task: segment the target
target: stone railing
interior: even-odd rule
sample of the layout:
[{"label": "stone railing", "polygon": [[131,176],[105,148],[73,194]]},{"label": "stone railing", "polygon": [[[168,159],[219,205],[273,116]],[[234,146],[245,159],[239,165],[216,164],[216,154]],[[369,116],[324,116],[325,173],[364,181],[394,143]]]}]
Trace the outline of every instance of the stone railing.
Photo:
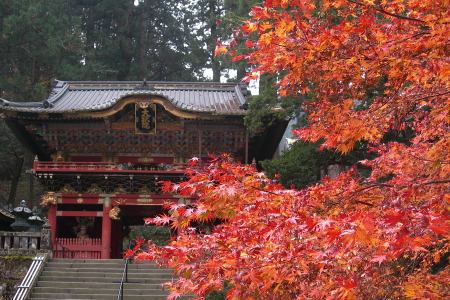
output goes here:
[{"label": "stone railing", "polygon": [[41,250],[47,251],[51,251],[51,233],[50,228],[44,226],[40,232],[16,232],[0,231],[0,255],[14,255],[18,254],[25,255],[34,255]]}]

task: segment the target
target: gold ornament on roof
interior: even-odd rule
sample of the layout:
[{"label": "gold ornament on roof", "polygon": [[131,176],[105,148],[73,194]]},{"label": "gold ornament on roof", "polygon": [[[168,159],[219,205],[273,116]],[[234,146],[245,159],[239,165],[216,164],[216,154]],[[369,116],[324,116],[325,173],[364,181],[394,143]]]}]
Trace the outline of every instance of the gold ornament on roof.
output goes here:
[{"label": "gold ornament on roof", "polygon": [[148,107],[149,105],[153,103],[154,102],[139,102],[138,105],[139,103],[139,107],[144,109]]}]

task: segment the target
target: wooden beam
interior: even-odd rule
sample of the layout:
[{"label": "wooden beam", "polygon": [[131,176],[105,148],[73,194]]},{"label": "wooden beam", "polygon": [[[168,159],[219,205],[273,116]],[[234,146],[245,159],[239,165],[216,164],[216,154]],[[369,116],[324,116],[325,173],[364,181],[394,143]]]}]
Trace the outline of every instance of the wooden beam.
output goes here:
[{"label": "wooden beam", "polygon": [[101,217],[103,216],[103,212],[101,211],[57,211],[56,214],[56,216],[65,217]]}]

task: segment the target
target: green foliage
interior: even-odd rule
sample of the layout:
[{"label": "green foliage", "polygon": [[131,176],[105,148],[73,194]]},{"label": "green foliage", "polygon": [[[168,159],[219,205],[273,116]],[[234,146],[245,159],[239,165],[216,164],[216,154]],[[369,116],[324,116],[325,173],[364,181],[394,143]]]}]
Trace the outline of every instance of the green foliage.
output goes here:
[{"label": "green foliage", "polygon": [[[130,230],[129,239],[132,240],[139,238],[153,241],[153,243],[159,246],[164,246],[168,244],[172,234],[170,227],[166,226],[130,226]],[[124,250],[128,248],[128,244],[125,244]]]},{"label": "green foliage", "polygon": [[[315,143],[307,142],[299,140],[294,143],[291,148],[275,159],[262,161],[261,164],[268,176],[272,178],[279,176],[278,180],[287,188],[292,186],[298,189],[300,189],[315,183],[321,179],[321,175],[326,175],[328,166],[338,164],[336,165],[347,166],[357,165],[360,160],[367,158],[373,158],[375,155],[370,155],[364,152],[365,146],[360,144],[356,146],[354,150],[348,154],[342,155],[334,151],[326,149],[319,150],[321,142]],[[367,168],[358,165],[358,170],[361,175],[367,174]]]},{"label": "green foliage", "polygon": [[205,299],[208,300],[224,300],[227,292],[232,288],[232,287],[227,280],[224,284],[222,289],[218,291],[215,291],[207,295]]},{"label": "green foliage", "polygon": [[55,2],[42,0],[32,2],[24,0],[4,1],[0,4],[0,84],[1,97],[9,100],[22,101],[36,101],[43,100],[48,93],[53,78],[57,73],[63,56],[70,55],[72,49],[78,48],[71,43],[78,41],[72,38],[73,30],[72,24],[76,24],[76,19],[73,19],[64,11],[65,7],[62,1]]},{"label": "green foliage", "polygon": [[269,126],[277,119],[288,119],[297,116],[297,112],[300,111],[300,107],[302,102],[301,99],[293,97],[278,97],[278,88],[276,84],[277,80],[277,75],[273,74],[271,75],[266,75],[261,77],[260,82],[260,95],[251,97],[251,100],[248,107],[248,111],[245,117],[245,124],[251,132],[257,132]]},{"label": "green foliage", "polygon": [[[249,49],[247,47],[236,44],[236,37],[232,35],[237,32],[236,30],[248,16],[253,5],[259,1],[251,0],[199,0],[192,1],[188,8],[195,13],[193,15],[194,19],[192,30],[197,37],[197,41],[199,48],[205,50],[203,54],[206,59],[204,67],[212,69],[213,75],[212,81],[220,81],[221,75],[226,77],[230,81],[241,80],[250,69],[250,65],[242,61],[232,61],[229,54],[215,56],[214,53],[218,41],[228,44],[233,43],[236,47],[234,55],[239,55],[248,53]],[[229,72],[224,72],[229,69],[237,70],[236,78],[230,76]]]},{"label": "green foliage", "polygon": [[[224,29],[221,34],[220,38],[223,40],[229,39],[231,34],[236,32],[236,28],[242,25],[242,24],[247,18],[253,6],[259,4],[261,1],[251,0],[224,0],[224,16],[221,21],[221,24]],[[222,66],[229,69],[234,69],[238,72],[236,74],[237,80],[242,80],[251,69],[251,65],[247,62],[243,61],[232,61],[231,56],[227,56],[223,55]],[[235,48],[235,52],[233,56],[244,55],[250,52],[249,47],[238,43]],[[233,37],[238,40],[244,37],[240,35]]]},{"label": "green foliage", "polygon": [[85,79],[98,80],[141,80],[145,78],[149,80],[195,80],[203,64],[202,60],[193,61],[191,51],[197,53],[195,37],[191,31],[190,21],[192,13],[184,10],[185,1],[176,1],[172,0],[158,1],[143,0],[134,5],[132,1],[125,0],[115,1],[101,0],[94,4],[81,1],[76,5],[75,10],[82,20],[83,44],[80,69],[82,70],[81,74]]},{"label": "green foliage", "polygon": [[297,188],[302,188],[314,183],[320,179],[320,175],[336,156],[334,153],[329,150],[318,151],[318,144],[300,141],[296,141],[289,150],[273,160],[268,160],[261,162],[263,168],[270,177],[280,176],[279,180],[284,186],[288,187],[293,186]]},{"label": "green foliage", "polygon": [[9,261],[7,260],[14,261],[29,261],[33,259],[33,257],[31,256],[23,256],[16,255],[12,256],[2,256],[2,259],[6,260]]},{"label": "green foliage", "polygon": [[[214,45],[214,33],[207,29],[199,29],[204,21],[204,6],[188,7],[189,1],[178,1],[172,0],[156,1],[144,0],[136,2],[127,0],[114,1],[108,0],[89,1],[77,0],[50,1],[46,0],[33,1],[19,0],[0,3],[0,97],[8,100],[21,101],[39,101],[44,99],[50,90],[54,78],[68,80],[154,80],[196,81],[203,78],[203,68],[207,65],[208,55],[214,50],[208,49],[205,40]],[[207,19],[212,19],[208,14]]]}]

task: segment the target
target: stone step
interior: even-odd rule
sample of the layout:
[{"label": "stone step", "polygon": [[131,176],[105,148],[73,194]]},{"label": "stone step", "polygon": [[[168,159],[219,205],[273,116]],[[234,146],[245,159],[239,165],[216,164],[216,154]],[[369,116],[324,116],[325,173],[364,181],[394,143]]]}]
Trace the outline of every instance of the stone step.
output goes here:
[{"label": "stone step", "polygon": [[[93,267],[72,267],[74,268],[66,267],[49,266],[45,268],[47,271],[52,272],[64,271],[76,273],[79,272],[95,272],[101,270],[105,271],[109,273],[122,273],[124,270],[124,268],[102,268],[101,266]],[[128,268],[127,271],[128,273],[139,274],[171,274],[173,271],[166,269],[157,269],[149,268],[151,269],[142,268],[138,269],[132,268]]]},{"label": "stone step", "polygon": [[[117,299],[124,268],[124,260],[68,259],[50,259],[45,266],[36,284],[33,288],[29,300],[53,300],[98,299],[102,300]],[[173,279],[172,270],[158,268],[154,263],[130,263],[128,266],[128,282],[124,284],[124,294],[123,299],[130,300],[157,300],[167,299],[169,292],[162,289],[162,283]],[[180,299],[189,299],[189,297],[183,297]]]},{"label": "stone step", "polygon": [[[118,296],[118,293],[112,294],[113,293],[105,294],[89,294],[69,295],[65,293],[54,293],[50,295],[46,294],[33,293],[29,300],[72,300],[96,299],[97,300],[117,300]],[[141,295],[128,294],[124,293],[123,298],[125,300],[163,300],[167,298],[166,294]]]},{"label": "stone step", "polygon": [[[35,286],[36,290],[40,290],[41,291],[45,290],[50,291],[60,289],[73,288],[96,289],[108,288],[109,290],[114,289],[119,287],[120,282],[116,282],[112,281],[108,282],[65,282],[43,281],[39,280],[39,281]],[[162,283],[160,282],[145,283],[136,281],[129,281],[124,284],[124,288],[129,289],[134,289],[138,288],[142,290],[148,290],[152,291],[157,290],[162,290]]]},{"label": "stone step", "polygon": [[[65,272],[63,271],[48,271],[44,270],[40,276],[47,277],[56,277],[62,280],[67,277],[96,277],[103,278],[101,277],[112,278],[122,278],[123,272],[101,272],[100,270],[92,271],[93,272],[87,271],[72,272],[70,271]],[[168,273],[133,273],[128,273],[128,278],[143,278],[151,276],[153,278],[157,278],[163,280],[173,278],[172,274]]]},{"label": "stone step", "polygon": [[[81,284],[88,282],[111,283],[111,282],[116,283],[120,283],[122,278],[122,274],[119,276],[109,276],[95,277],[89,274],[88,276],[79,277],[75,276],[68,276],[64,277],[58,276],[45,276],[41,275],[39,278],[39,281],[46,282],[59,282],[63,283],[74,282],[78,282]],[[145,284],[160,283],[172,280],[172,276],[159,277],[157,278],[150,276],[146,277],[138,276],[130,276],[129,274],[128,279],[129,282],[137,282]]]},{"label": "stone step", "polygon": [[[44,269],[49,272],[70,272],[74,273],[83,272],[92,272],[105,271],[109,273],[123,273],[124,268],[111,269],[112,268],[103,268],[100,266],[89,268],[83,268],[79,267],[67,268],[68,267],[59,268],[56,266],[49,266]],[[137,274],[171,274],[172,272],[171,270],[163,269],[147,269],[143,268],[139,269],[129,268],[127,270],[128,273]]]},{"label": "stone step", "polygon": [[[117,300],[118,295],[105,294],[107,295],[79,295],[75,296],[69,295],[64,295],[60,298],[58,298],[62,296],[56,295],[55,297],[44,295],[41,297],[32,297],[27,299],[32,300],[82,300],[86,299],[105,300]],[[167,295],[148,295],[144,296],[136,295],[124,295],[123,300],[167,300]],[[177,299],[192,299],[195,297],[187,296],[181,296]]]},{"label": "stone step", "polygon": [[[48,266],[71,267],[69,268],[76,267],[87,267],[100,266],[103,268],[121,268],[123,269],[125,261],[123,260],[86,260],[58,259],[60,260],[51,259],[47,264]],[[160,269],[156,264],[149,262],[136,262],[130,261],[128,264],[128,268],[135,269]]]},{"label": "stone step", "polygon": [[[115,286],[109,285],[101,287],[99,286],[95,287],[84,287],[81,285],[75,285],[64,287],[42,287],[36,286],[32,293],[42,294],[46,294],[48,295],[57,293],[74,295],[85,294],[90,294],[94,295],[99,294],[110,294],[108,293],[117,294],[120,287],[117,283]],[[157,287],[147,288],[141,285],[137,286],[135,285],[124,285],[124,293],[136,295],[169,294],[169,292],[162,289],[161,286]]]}]

